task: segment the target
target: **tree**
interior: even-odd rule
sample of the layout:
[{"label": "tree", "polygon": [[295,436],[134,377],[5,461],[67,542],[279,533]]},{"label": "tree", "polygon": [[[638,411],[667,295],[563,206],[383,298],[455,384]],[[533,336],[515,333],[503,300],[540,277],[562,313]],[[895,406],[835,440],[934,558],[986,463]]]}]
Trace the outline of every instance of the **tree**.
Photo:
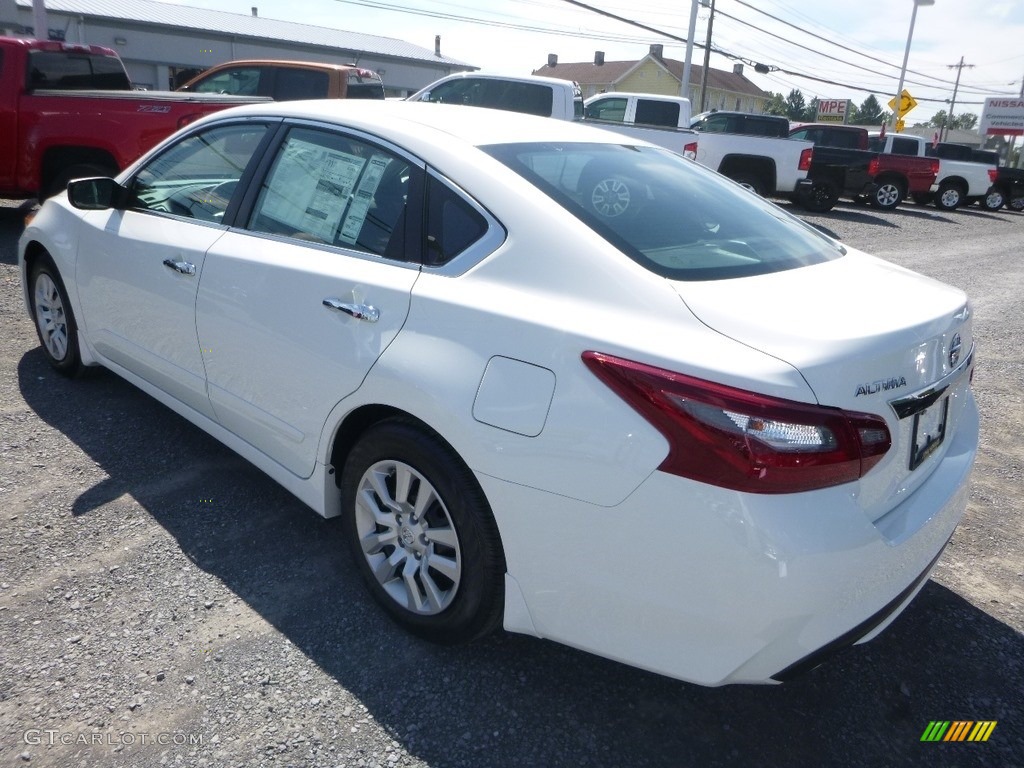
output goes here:
[{"label": "tree", "polygon": [[801,91],[797,89],[793,89],[786,98],[785,102],[786,106],[786,116],[792,121],[803,121],[806,108],[806,101]]},{"label": "tree", "polygon": [[817,119],[818,105],[819,97],[814,97],[804,110],[803,115],[800,119],[805,122],[812,122]]},{"label": "tree", "polygon": [[976,127],[979,119],[977,115],[970,113],[965,113],[953,116],[951,120],[948,117],[946,110],[941,110],[934,114],[927,124],[930,127],[939,128],[946,127],[947,129],[974,130]]},{"label": "tree", "polygon": [[874,94],[870,94],[860,106],[857,112],[855,124],[860,125],[881,125],[885,120],[882,108]]},{"label": "tree", "polygon": [[766,104],[765,109],[765,114],[783,116],[788,116],[787,102],[781,93],[776,93],[770,92],[770,98]]}]

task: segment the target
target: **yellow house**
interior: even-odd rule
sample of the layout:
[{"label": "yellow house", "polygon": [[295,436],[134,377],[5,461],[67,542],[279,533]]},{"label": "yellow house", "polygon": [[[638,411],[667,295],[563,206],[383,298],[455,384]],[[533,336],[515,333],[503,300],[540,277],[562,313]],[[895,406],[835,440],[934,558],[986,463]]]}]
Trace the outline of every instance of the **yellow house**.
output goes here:
[{"label": "yellow house", "polygon": [[[553,77],[578,82],[584,99],[601,92],[635,92],[679,96],[684,62],[663,58],[661,45],[652,45],[649,54],[637,61],[604,62],[603,52],[596,52],[594,62],[558,63],[556,54],[549,55],[547,65],[534,71],[534,75]],[[732,72],[708,68],[706,110],[716,109],[761,114],[765,109],[771,95],[762,90],[744,76],[742,64],[737,64]],[[688,95],[694,112],[700,111],[703,66],[692,64]]]}]

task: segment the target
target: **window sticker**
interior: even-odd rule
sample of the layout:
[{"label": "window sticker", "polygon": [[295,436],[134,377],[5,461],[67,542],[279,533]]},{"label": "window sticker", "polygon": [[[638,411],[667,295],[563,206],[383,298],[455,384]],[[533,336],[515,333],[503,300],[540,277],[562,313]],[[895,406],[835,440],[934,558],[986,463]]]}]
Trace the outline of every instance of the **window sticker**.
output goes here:
[{"label": "window sticker", "polygon": [[339,237],[340,241],[350,244],[355,244],[359,235],[385,170],[392,160],[387,155],[375,154],[371,158],[354,195]]},{"label": "window sticker", "polygon": [[277,220],[288,224],[298,231],[315,235],[327,242],[333,242],[355,184],[367,161],[357,155],[330,149],[303,140],[292,140],[285,149],[270,184],[262,212]]}]

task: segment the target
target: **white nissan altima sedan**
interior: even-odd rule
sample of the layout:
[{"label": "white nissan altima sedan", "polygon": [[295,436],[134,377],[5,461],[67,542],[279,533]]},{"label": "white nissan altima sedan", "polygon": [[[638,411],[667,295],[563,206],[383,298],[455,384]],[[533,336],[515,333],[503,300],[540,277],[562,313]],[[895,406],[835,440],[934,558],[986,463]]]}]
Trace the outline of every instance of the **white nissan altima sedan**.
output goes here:
[{"label": "white nissan altima sedan", "polygon": [[786,680],[840,648],[873,637],[904,608],[924,583],[963,513],[978,440],[978,412],[971,388],[974,354],[970,304],[961,291],[848,248],[735,184],[677,155],[581,125],[488,110],[412,103],[324,101],[254,105],[226,111],[184,128],[115,179],[79,180],[45,205],[21,237],[19,255],[27,305],[50,363],[61,374],[98,364],[112,370],[241,454],[323,516],[337,516],[370,592],[394,619],[419,636],[446,643],[470,640],[499,627],[556,641],[657,672],[707,685]]}]

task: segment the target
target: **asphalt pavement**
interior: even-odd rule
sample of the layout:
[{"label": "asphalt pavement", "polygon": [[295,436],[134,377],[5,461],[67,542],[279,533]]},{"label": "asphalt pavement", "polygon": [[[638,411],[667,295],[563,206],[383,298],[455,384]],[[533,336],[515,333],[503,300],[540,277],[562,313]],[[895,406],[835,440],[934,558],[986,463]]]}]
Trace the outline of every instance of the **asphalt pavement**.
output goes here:
[{"label": "asphalt pavement", "polygon": [[[852,245],[964,288],[973,299],[979,359],[974,384],[982,412],[982,441],[967,513],[928,584],[907,611],[881,636],[782,686],[705,688],[675,681],[542,640],[504,634],[467,647],[439,648],[412,638],[390,623],[366,595],[334,521],[324,521],[252,466],[135,388],[103,370],[73,382],[55,375],[46,363],[23,305],[14,249],[22,218],[15,203],[0,206],[0,764],[14,766],[382,766],[480,767],[495,766],[1024,766],[1024,372],[1024,215],[976,208],[947,213],[911,205],[886,213],[846,204],[827,214],[803,217]],[[921,741],[932,721],[995,721],[988,742]],[[681,597],[701,584],[678,584]]]}]

